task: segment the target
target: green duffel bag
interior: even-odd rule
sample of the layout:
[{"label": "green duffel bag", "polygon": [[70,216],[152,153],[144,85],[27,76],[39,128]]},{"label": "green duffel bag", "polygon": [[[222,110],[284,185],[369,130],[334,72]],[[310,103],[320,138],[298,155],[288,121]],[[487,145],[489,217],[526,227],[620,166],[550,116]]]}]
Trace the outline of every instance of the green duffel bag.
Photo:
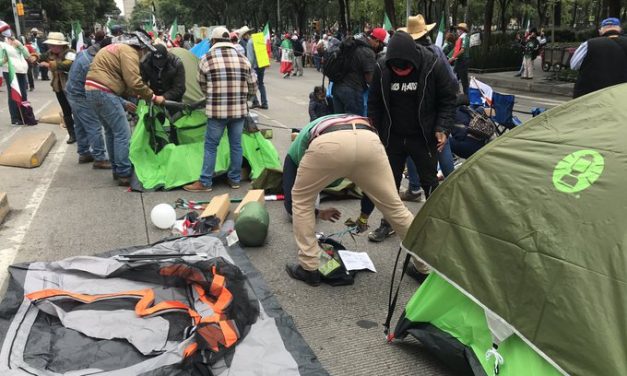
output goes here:
[{"label": "green duffel bag", "polygon": [[249,246],[254,247],[263,245],[268,233],[269,223],[269,215],[264,205],[258,202],[250,202],[242,207],[240,211],[239,216],[235,223],[235,227],[240,243],[244,246]]}]

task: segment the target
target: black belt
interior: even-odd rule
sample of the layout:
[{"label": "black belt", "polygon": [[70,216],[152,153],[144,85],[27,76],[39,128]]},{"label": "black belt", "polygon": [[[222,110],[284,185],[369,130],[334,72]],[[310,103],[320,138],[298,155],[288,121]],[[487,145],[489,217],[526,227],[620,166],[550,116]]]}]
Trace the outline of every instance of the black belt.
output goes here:
[{"label": "black belt", "polygon": [[[337,125],[332,125],[326,128],[319,133],[319,135],[321,135],[332,132],[336,131],[345,130],[352,130],[353,128],[353,124],[335,124]],[[363,124],[355,124],[354,127],[356,129],[360,129],[369,130],[375,132],[375,130],[373,127]]]}]

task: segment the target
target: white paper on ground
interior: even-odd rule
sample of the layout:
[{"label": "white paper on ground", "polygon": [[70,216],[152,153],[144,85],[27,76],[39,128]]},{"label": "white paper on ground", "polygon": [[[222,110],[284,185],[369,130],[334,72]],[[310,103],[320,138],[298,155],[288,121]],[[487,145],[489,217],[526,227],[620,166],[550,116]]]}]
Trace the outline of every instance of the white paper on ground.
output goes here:
[{"label": "white paper on ground", "polygon": [[230,247],[239,241],[239,239],[237,234],[235,230],[234,230],[227,236],[226,241],[227,239],[227,245]]},{"label": "white paper on ground", "polygon": [[362,270],[367,269],[373,272],[377,272],[372,261],[366,252],[357,252],[345,250],[339,250],[338,253],[347,270]]}]

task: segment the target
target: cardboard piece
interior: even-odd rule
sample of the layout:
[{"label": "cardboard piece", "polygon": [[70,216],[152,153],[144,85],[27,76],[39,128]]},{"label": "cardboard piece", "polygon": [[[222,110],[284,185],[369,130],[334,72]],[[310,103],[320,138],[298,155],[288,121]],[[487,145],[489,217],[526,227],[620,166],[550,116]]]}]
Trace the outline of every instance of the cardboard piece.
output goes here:
[{"label": "cardboard piece", "polygon": [[222,195],[214,196],[201,215],[203,217],[215,216],[220,219],[220,227],[224,222],[228,215],[230,208],[230,197],[228,193]]},{"label": "cardboard piece", "polygon": [[59,124],[63,122],[63,116],[61,110],[57,108],[49,112],[45,115],[42,116],[37,120],[41,123],[55,124]]},{"label": "cardboard piece", "polygon": [[13,142],[0,154],[0,165],[16,167],[32,168],[40,166],[56,141],[56,137],[53,132],[46,131],[21,134],[13,138]]},{"label": "cardboard piece", "polygon": [[0,192],[0,224],[1,224],[8,214],[10,210],[8,202],[7,194],[3,192]]},{"label": "cardboard piece", "polygon": [[246,195],[243,199],[239,204],[234,212],[235,221],[238,218],[241,210],[247,203],[256,201],[264,205],[265,203],[265,190],[249,190]]}]

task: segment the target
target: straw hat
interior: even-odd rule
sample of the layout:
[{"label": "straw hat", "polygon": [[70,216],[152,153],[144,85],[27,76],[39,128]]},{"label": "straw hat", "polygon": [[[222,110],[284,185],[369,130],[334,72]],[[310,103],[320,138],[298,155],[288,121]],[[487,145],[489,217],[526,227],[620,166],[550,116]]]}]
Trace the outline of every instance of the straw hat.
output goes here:
[{"label": "straw hat", "polygon": [[407,22],[407,27],[400,28],[397,30],[409,33],[414,40],[419,39],[433,29],[436,25],[436,23],[430,24],[427,25],[423,16],[419,14],[417,15],[408,17]]},{"label": "straw hat", "polygon": [[240,38],[251,31],[251,30],[248,26],[244,26],[238,30],[237,31],[238,35],[239,33]]},{"label": "straw hat", "polygon": [[467,32],[468,32],[468,28],[466,23],[460,23],[457,25],[457,29],[461,29]]},{"label": "straw hat", "polygon": [[55,45],[69,45],[69,44],[66,40],[65,36],[60,32],[51,32],[48,34],[48,38],[44,43],[44,44]]}]

